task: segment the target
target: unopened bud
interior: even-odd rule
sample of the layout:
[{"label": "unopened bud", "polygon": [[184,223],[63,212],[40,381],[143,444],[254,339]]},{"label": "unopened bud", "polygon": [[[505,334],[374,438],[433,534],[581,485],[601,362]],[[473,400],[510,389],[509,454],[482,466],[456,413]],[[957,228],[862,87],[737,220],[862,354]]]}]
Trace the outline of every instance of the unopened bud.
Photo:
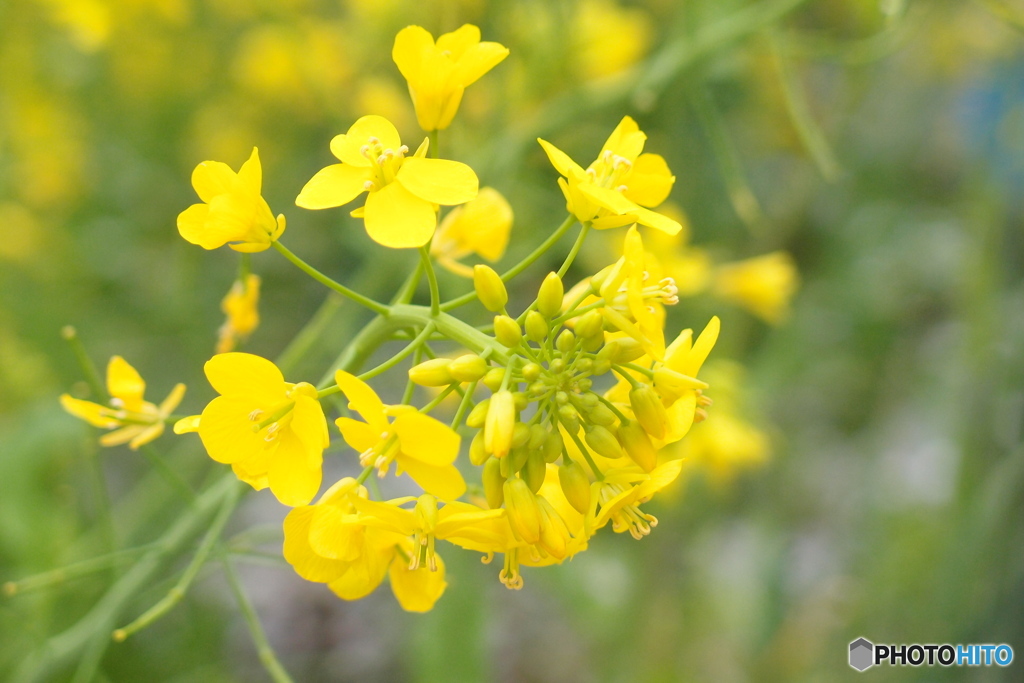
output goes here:
[{"label": "unopened bud", "polygon": [[645,353],[642,346],[638,341],[630,337],[625,337],[609,341],[598,353],[598,358],[605,358],[614,363],[623,363],[630,362],[639,358]]},{"label": "unopened bud", "polygon": [[487,451],[498,458],[502,458],[509,452],[516,421],[515,416],[515,402],[511,392],[507,390],[502,390],[497,392],[491,397],[485,424],[485,446]]},{"label": "unopened bud", "polygon": [[511,444],[513,448],[518,448],[525,445],[529,441],[530,435],[530,427],[526,424],[522,422],[517,422],[514,427]]},{"label": "unopened bud", "polygon": [[547,433],[543,447],[544,460],[548,463],[553,463],[562,455],[564,448],[564,444],[563,439],[559,431],[556,429]]},{"label": "unopened bud", "polygon": [[566,556],[569,541],[572,537],[565,522],[559,514],[543,496],[537,496],[538,507],[541,513],[541,536],[538,545],[554,558],[561,560]]},{"label": "unopened bud", "polygon": [[526,462],[521,470],[521,475],[528,486],[533,493],[537,493],[544,482],[546,473],[546,464],[542,452],[538,450],[530,451]]},{"label": "unopened bud", "polygon": [[599,403],[589,410],[586,415],[587,420],[591,423],[596,425],[600,425],[604,427],[609,427],[615,423],[617,419],[616,415],[604,404]]},{"label": "unopened bud", "polygon": [[560,407],[558,410],[559,421],[564,425],[567,430],[574,434],[578,432],[579,426],[579,417],[577,412],[573,406],[567,404]]},{"label": "unopened bud", "polygon": [[485,497],[491,509],[496,509],[501,507],[504,501],[504,487],[505,479],[500,472],[501,466],[501,461],[490,457],[484,464],[482,475],[482,480]]},{"label": "unopened bud", "polygon": [[638,422],[629,420],[619,426],[617,433],[618,440],[629,457],[646,472],[650,472],[657,466],[657,452],[646,431]]},{"label": "unopened bud", "polygon": [[411,381],[421,386],[432,387],[450,385],[454,380],[449,368],[452,362],[449,358],[436,358],[418,364],[409,369],[408,375]]},{"label": "unopened bud", "polygon": [[487,371],[482,380],[483,383],[490,391],[495,392],[499,390],[503,382],[506,370],[500,367],[495,367]]},{"label": "unopened bud", "polygon": [[524,365],[521,370],[524,379],[531,382],[538,379],[543,370],[542,366],[533,362],[529,362]]},{"label": "unopened bud", "polygon": [[603,332],[589,337],[584,338],[583,347],[582,345],[583,350],[589,353],[596,353],[605,345],[605,336]]},{"label": "unopened bud", "polygon": [[574,348],[576,339],[575,334],[570,330],[566,329],[559,334],[555,342],[556,348],[564,354],[570,353]]},{"label": "unopened bud", "polygon": [[592,375],[600,376],[610,371],[611,367],[611,361],[607,358],[598,357],[594,362],[591,371]]},{"label": "unopened bud", "polygon": [[537,305],[541,314],[550,319],[556,317],[559,313],[561,309],[564,293],[564,287],[561,279],[556,273],[552,272],[547,275],[542,284],[539,291]]},{"label": "unopened bud", "polygon": [[506,458],[502,458],[501,462],[502,466],[501,474],[507,478],[512,476],[521,470],[527,461],[529,453],[528,449],[524,445],[511,450]]},{"label": "unopened bud", "polygon": [[654,385],[660,394],[665,396],[667,400],[673,401],[679,398],[686,390],[708,389],[708,384],[697,379],[680,373],[666,367],[661,367],[654,372]]},{"label": "unopened bud", "polygon": [[530,400],[526,393],[521,391],[514,391],[513,396],[515,408],[518,413],[526,409],[529,404]]},{"label": "unopened bud", "polygon": [[571,460],[559,467],[559,479],[562,491],[570,505],[581,514],[588,514],[590,503],[590,482],[585,471],[579,463]]},{"label": "unopened bud", "polygon": [[597,453],[602,456],[611,459],[616,459],[622,457],[622,451],[618,442],[612,433],[605,427],[598,425],[592,427],[586,431],[585,438],[587,445]]},{"label": "unopened bud", "polygon": [[603,331],[603,318],[598,310],[592,310],[577,319],[575,326],[575,330],[577,335],[584,338],[588,338],[600,335]]},{"label": "unopened bud", "polygon": [[471,382],[480,380],[488,371],[489,367],[486,360],[475,354],[465,354],[451,361],[448,370],[454,380],[461,382]]},{"label": "unopened bud", "polygon": [[476,466],[480,466],[484,464],[489,456],[486,451],[484,439],[484,431],[478,430],[471,442],[469,450],[469,458],[471,463]]},{"label": "unopened bud", "polygon": [[482,428],[485,424],[486,418],[488,412],[491,398],[487,398],[475,405],[466,418],[466,425],[471,428],[478,429]]},{"label": "unopened bud", "polygon": [[565,367],[565,363],[563,359],[559,358],[550,361],[548,366],[550,372],[557,375],[564,371]]},{"label": "unopened bud", "polygon": [[637,419],[647,433],[657,439],[665,438],[667,423],[667,413],[663,404],[654,389],[648,385],[644,384],[630,391],[629,397],[632,410]]},{"label": "unopened bud", "polygon": [[527,446],[532,450],[537,450],[542,448],[549,432],[540,424],[533,424],[530,429],[530,435]]},{"label": "unopened bud", "polygon": [[504,483],[504,499],[511,528],[518,539],[529,544],[535,544],[540,540],[541,528],[540,512],[535,495],[524,480],[514,477]]},{"label": "unopened bud", "polygon": [[499,312],[503,310],[509,300],[506,288],[498,273],[488,266],[480,264],[474,266],[473,275],[474,285],[477,295],[484,307],[493,312]]},{"label": "unopened bud", "polygon": [[499,315],[494,318],[494,331],[495,337],[500,343],[509,348],[514,348],[520,344],[522,337],[522,331],[514,319],[508,316],[503,315]]},{"label": "unopened bud", "polygon": [[527,338],[538,343],[543,341],[546,337],[549,330],[549,326],[543,315],[536,311],[530,311],[527,315],[524,324]]},{"label": "unopened bud", "polygon": [[579,373],[589,373],[593,366],[593,361],[588,358],[579,358],[575,363],[576,371]]}]

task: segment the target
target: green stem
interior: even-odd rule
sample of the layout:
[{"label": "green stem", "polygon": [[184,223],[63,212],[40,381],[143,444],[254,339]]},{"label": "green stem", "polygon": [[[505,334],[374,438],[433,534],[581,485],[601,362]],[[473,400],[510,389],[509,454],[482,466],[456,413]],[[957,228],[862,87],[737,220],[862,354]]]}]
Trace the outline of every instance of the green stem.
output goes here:
[{"label": "green stem", "polygon": [[221,558],[225,572],[225,576],[232,590],[249,630],[259,658],[265,669],[275,683],[293,683],[292,679],[279,661],[267,639],[254,607],[245,592],[240,580],[228,555],[222,553]]},{"label": "green stem", "polygon": [[359,379],[366,381],[381,374],[386,371],[392,368],[422,346],[434,331],[434,327],[433,323],[428,323],[418,335],[405,347],[397,354],[390,359],[371,369],[359,375]]},{"label": "green stem", "polygon": [[632,388],[637,388],[638,384],[637,380],[628,372],[625,371],[622,366],[617,364],[613,364],[612,369],[615,373],[627,380]]},{"label": "green stem", "polygon": [[566,431],[574,442],[598,480],[603,480],[604,478],[603,472],[601,471],[593,460],[586,446],[582,443],[577,434],[572,432],[572,430],[566,429]]},{"label": "green stem", "polygon": [[603,298],[582,308],[576,308],[581,300],[591,293],[587,292],[588,293],[572,304],[566,313],[552,321],[552,326],[555,327],[562,325],[569,320],[584,315],[592,310],[596,310],[606,306],[607,304]]},{"label": "green stem", "polygon": [[450,427],[455,431],[461,426],[462,422],[469,410],[472,403],[472,399],[479,381],[472,381],[469,385],[463,395]]},{"label": "green stem", "polygon": [[619,419],[622,424],[624,424],[630,420],[609,400],[597,392],[593,392],[598,396],[599,400],[607,406]]},{"label": "green stem", "polygon": [[564,276],[571,266],[579,252],[592,224],[588,221],[583,223],[577,238],[570,251],[563,262],[557,273],[560,278]]},{"label": "green stem", "polygon": [[421,277],[423,273],[423,261],[417,261],[416,267],[396,293],[391,303],[407,304],[410,303],[416,291]]},{"label": "green stem", "polygon": [[435,129],[428,133],[429,141],[430,156],[433,158],[439,158],[439,131]]},{"label": "green stem", "polygon": [[4,583],[2,589],[4,595],[10,597],[37,590],[89,575],[132,560],[141,554],[155,547],[155,543],[112,552],[18,580]]},{"label": "green stem", "polygon": [[648,377],[649,378],[653,379],[654,374],[652,370],[632,363],[620,363],[619,366],[623,368],[627,368],[636,372],[638,372]]},{"label": "green stem", "polygon": [[426,245],[420,248],[421,263],[426,273],[430,290],[431,308],[432,315],[437,316],[440,312],[440,294],[435,270],[434,270],[429,251],[429,246]]},{"label": "green stem", "polygon": [[86,351],[78,335],[75,327],[68,325],[62,329],[61,334],[70,347],[88,383],[98,402],[106,404],[110,398],[100,378],[98,370]]},{"label": "green stem", "polygon": [[292,263],[322,284],[344,296],[380,314],[386,314],[388,310],[387,306],[371,299],[342,285],[314,268],[285,247],[280,241],[274,241],[273,246]]},{"label": "green stem", "polygon": [[151,444],[144,444],[138,449],[160,475],[182,499],[191,504],[195,502],[196,496],[193,490],[186,480],[175,470],[171,467]]},{"label": "green stem", "polygon": [[419,410],[422,413],[428,413],[438,406],[442,402],[452,393],[456,390],[457,386],[456,384],[450,384],[433,399]]},{"label": "green stem", "polygon": [[367,479],[371,473],[375,468],[371,465],[365,467],[359,476],[356,480],[357,484],[363,484]]},{"label": "green stem", "polygon": [[[540,245],[524,259],[500,276],[505,283],[515,277],[531,265],[554,245],[576,222],[575,216],[570,214],[560,226]],[[466,294],[444,303],[440,307],[442,311],[448,311],[468,303],[477,298],[474,290]]]}]

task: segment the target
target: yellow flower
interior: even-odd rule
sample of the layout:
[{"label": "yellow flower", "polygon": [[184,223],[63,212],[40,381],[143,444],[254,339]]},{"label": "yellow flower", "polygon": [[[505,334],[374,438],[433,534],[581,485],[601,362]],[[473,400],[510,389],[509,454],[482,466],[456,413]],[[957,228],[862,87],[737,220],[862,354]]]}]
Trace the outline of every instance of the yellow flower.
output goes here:
[{"label": "yellow flower", "polygon": [[666,200],[675,180],[662,156],[654,154],[641,154],[646,137],[631,117],[625,116],[607,140],[598,158],[585,170],[563,152],[546,141],[538,139],[552,164],[563,177],[558,181],[567,201],[567,210],[582,222],[591,221],[594,227],[599,229],[617,227],[637,223],[674,235],[683,228],[678,221],[650,210]]},{"label": "yellow flower", "polygon": [[393,59],[408,84],[420,127],[426,131],[440,130],[448,127],[458,109],[464,90],[508,56],[508,49],[496,42],[480,42],[480,29],[467,23],[455,31],[441,35],[435,43],[432,35],[420,26],[408,26],[397,34],[392,53]]},{"label": "yellow flower", "polygon": [[779,324],[788,316],[791,298],[797,291],[799,284],[799,275],[791,255],[783,251],[777,251],[761,256],[720,266],[715,275],[714,291],[720,297],[741,305],[770,324]]},{"label": "yellow flower", "polygon": [[259,323],[258,306],[261,280],[259,276],[254,274],[248,274],[244,281],[236,280],[221,303],[221,308],[227,319],[220,329],[216,353],[225,353],[234,350],[239,341],[244,341],[257,327]]},{"label": "yellow flower", "polygon": [[320,486],[322,454],[329,441],[326,419],[317,397],[317,390],[310,383],[286,383],[280,371],[271,361],[251,354],[233,352],[215,355],[204,367],[207,378],[220,395],[208,404],[195,424],[194,418],[175,428],[175,432],[191,431],[195,426],[210,457],[218,462],[230,464],[238,477],[258,490],[269,487],[281,503],[292,506],[305,505],[313,498]]},{"label": "yellow flower", "polygon": [[613,0],[584,0],[577,5],[577,13],[572,28],[573,56],[578,69],[585,78],[598,78],[616,74],[633,65],[645,54],[650,44],[653,33],[652,18],[647,10],[636,7],[622,7]]},{"label": "yellow flower", "polygon": [[325,167],[306,183],[296,200],[298,206],[309,209],[323,209],[341,206],[352,201],[364,192],[368,193],[365,206],[352,212],[353,217],[363,217],[369,237],[383,246],[394,248],[420,247],[430,241],[436,226],[436,205],[459,205],[475,199],[478,189],[478,180],[471,167],[456,161],[425,158],[428,143],[426,139],[413,156],[407,158],[408,148],[402,144],[397,130],[386,118],[370,115],[358,119],[346,133],[335,137],[331,142],[331,151],[342,163]]},{"label": "yellow flower", "polygon": [[681,472],[683,460],[668,460],[648,474],[634,464],[605,472],[605,479],[594,484],[595,493],[593,497],[597,504],[592,527],[597,531],[611,521],[615,533],[629,532],[638,541],[648,534],[658,523],[657,518],[641,510],[639,506],[648,501],[659,491],[674,482]]},{"label": "yellow flower", "polygon": [[311,581],[324,583],[342,599],[353,600],[362,598],[377,588],[386,574],[390,575],[392,590],[402,607],[408,611],[423,612],[430,610],[446,587],[444,565],[439,556],[435,559],[433,571],[425,566],[410,569],[410,557],[417,557],[413,541],[403,534],[370,524],[373,519],[360,513],[356,506],[368,502],[366,489],[351,478],[344,478],[330,488],[316,504],[297,507],[289,513],[284,522],[284,556],[300,576]]},{"label": "yellow flower", "polygon": [[500,259],[505,251],[513,221],[512,208],[504,197],[494,188],[483,187],[475,199],[449,212],[438,228],[431,246],[431,252],[439,264],[457,274],[467,277],[473,277],[473,269],[458,261],[474,253],[493,263]]},{"label": "yellow flower", "polygon": [[256,147],[237,173],[222,162],[206,161],[199,164],[192,173],[192,184],[203,203],[194,204],[178,215],[177,223],[178,229],[183,238],[206,249],[214,249],[227,244],[237,252],[262,252],[285,231],[286,224],[284,216],[280,215],[275,219],[268,204],[261,195],[262,171]]},{"label": "yellow flower", "polygon": [[370,386],[350,373],[338,370],[335,382],[348,399],[350,408],[360,414],[366,422],[343,417],[335,421],[346,442],[360,454],[360,462],[364,467],[372,465],[378,469],[379,477],[386,474],[392,462],[396,463],[397,475],[405,472],[428,493],[446,501],[451,501],[461,496],[466,490],[465,480],[453,463],[458,455],[461,439],[450,427],[408,406],[385,406]]},{"label": "yellow flower", "polygon": [[177,384],[164,401],[158,406],[143,400],[145,384],[138,372],[120,356],[113,356],[110,361],[107,370],[107,390],[111,397],[109,407],[88,401],[72,398],[68,393],[61,396],[60,401],[65,410],[97,427],[117,430],[101,436],[100,443],[105,446],[112,446],[127,443],[133,450],[156,439],[163,433],[166,420],[182,399],[186,389],[185,384]]}]

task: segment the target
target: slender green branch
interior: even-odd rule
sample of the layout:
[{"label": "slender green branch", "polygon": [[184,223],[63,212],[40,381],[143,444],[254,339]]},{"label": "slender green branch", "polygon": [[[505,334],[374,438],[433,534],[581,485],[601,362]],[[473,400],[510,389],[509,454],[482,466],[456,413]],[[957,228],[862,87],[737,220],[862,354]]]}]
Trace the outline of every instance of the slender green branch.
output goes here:
[{"label": "slender green branch", "polygon": [[390,359],[371,369],[359,375],[359,379],[366,380],[373,378],[394,367],[408,356],[421,347],[435,330],[433,323],[428,323],[418,335],[405,347]]},{"label": "slender green branch", "polygon": [[552,321],[552,326],[559,326],[571,319],[584,315],[592,310],[597,310],[608,305],[603,298],[582,308],[577,308],[579,302],[586,296],[590,294],[590,291],[570,306],[566,313]]},{"label": "slender green branch", "polygon": [[578,434],[569,429],[564,430],[568,433],[593,472],[598,480],[603,480],[604,476],[602,471],[598,467],[592,458],[586,446],[580,441]]},{"label": "slender green branch", "polygon": [[560,278],[565,276],[578,254],[591,227],[591,223],[588,221],[583,223],[577,238],[562,264],[557,273]]},{"label": "slender green branch", "polygon": [[440,313],[440,296],[437,278],[431,259],[429,250],[429,246],[425,245],[420,248],[421,264],[426,273],[430,290],[431,308],[432,314],[436,316]]},{"label": "slender green branch", "polygon": [[355,481],[359,484],[363,484],[367,479],[370,475],[374,469],[374,465],[367,465],[363,470],[359,476]]},{"label": "slender green branch", "polygon": [[196,496],[192,488],[184,478],[175,470],[171,467],[151,444],[144,444],[138,449],[170,487],[184,500],[190,504],[194,503]]},{"label": "slender green branch", "polygon": [[620,421],[623,425],[630,420],[609,400],[599,393],[595,392],[599,400],[607,406]]},{"label": "slender green branch", "polygon": [[479,381],[475,381],[470,383],[463,395],[451,424],[452,430],[458,430],[469,410],[472,403],[472,399]]},{"label": "slender green branch", "polygon": [[430,156],[433,158],[439,158],[439,131],[435,129],[428,133],[429,141]]},{"label": "slender green branch", "polygon": [[132,561],[140,555],[154,548],[157,544],[148,544],[112,552],[21,579],[4,583],[2,589],[4,595],[10,597],[46,588],[95,573],[116,566]]},{"label": "slender green branch", "polygon": [[625,368],[629,369],[642,374],[649,378],[653,379],[654,374],[651,369],[640,366],[633,363],[620,363],[619,366]]},{"label": "slender green branch", "polygon": [[244,589],[229,556],[225,553],[221,555],[225,576],[232,590],[248,628],[259,658],[266,671],[276,683],[293,683],[292,679],[279,661],[264,632],[258,616]]},{"label": "slender green branch", "polygon": [[420,279],[423,273],[423,261],[417,261],[416,267],[399,289],[392,300],[391,304],[407,304],[411,302],[414,295],[419,284]]},{"label": "slender green branch", "polygon": [[451,384],[446,387],[433,399],[421,408],[420,407],[420,412],[424,413],[428,413],[439,405],[452,393],[457,390],[458,384]]},{"label": "slender green branch", "polygon": [[344,296],[380,314],[387,314],[388,307],[346,287],[320,272],[289,250],[279,241],[274,241],[272,246],[300,269],[322,284]]},{"label": "slender green branch", "polygon": [[105,404],[109,402],[109,397],[95,365],[87,353],[75,327],[68,325],[62,329],[61,334],[70,347],[90,388],[96,397],[96,401]]}]

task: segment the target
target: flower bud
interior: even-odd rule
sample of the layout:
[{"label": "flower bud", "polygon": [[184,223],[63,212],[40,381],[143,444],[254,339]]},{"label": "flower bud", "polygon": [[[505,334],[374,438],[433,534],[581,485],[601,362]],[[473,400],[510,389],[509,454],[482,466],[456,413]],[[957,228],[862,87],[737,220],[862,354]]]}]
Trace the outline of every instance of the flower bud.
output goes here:
[{"label": "flower bud", "polygon": [[587,392],[591,389],[593,382],[588,378],[581,378],[576,381],[576,385],[579,390],[583,392]]},{"label": "flower bud", "polygon": [[499,390],[503,382],[506,369],[501,367],[494,367],[487,371],[482,380],[483,383],[490,391],[495,392]]},{"label": "flower bud", "polygon": [[543,381],[534,381],[528,387],[528,392],[530,396],[536,398],[541,396],[547,392],[549,387]]},{"label": "flower bud", "polygon": [[558,410],[559,421],[564,425],[567,430],[574,434],[578,432],[579,426],[579,417],[577,412],[573,406],[567,404],[560,407]]},{"label": "flower bud", "polygon": [[594,362],[591,371],[592,375],[600,376],[611,370],[611,361],[607,358],[598,357]]},{"label": "flower bud", "polygon": [[513,318],[503,315],[499,315],[494,318],[494,334],[496,339],[503,345],[509,348],[514,348],[520,344],[522,337],[522,330]]},{"label": "flower bud", "polygon": [[500,508],[504,501],[504,488],[505,479],[500,472],[501,466],[501,461],[493,458],[489,458],[484,465],[482,475],[482,480],[485,496],[489,506],[492,509]]},{"label": "flower bud", "polygon": [[622,457],[622,450],[614,435],[605,427],[598,425],[586,430],[585,439],[588,446],[601,456],[611,459],[616,459]]},{"label": "flower bud", "polygon": [[561,310],[564,294],[564,287],[561,278],[553,272],[548,274],[542,283],[538,295],[537,307],[541,314],[550,319],[556,317]]},{"label": "flower bud", "polygon": [[562,518],[558,513],[543,496],[538,496],[537,501],[541,516],[541,536],[538,545],[554,558],[561,560],[567,555],[568,542],[573,538]]},{"label": "flower bud", "polygon": [[468,415],[465,422],[467,426],[476,429],[482,428],[485,424],[486,417],[488,412],[491,398],[487,398],[475,405]]},{"label": "flower bud", "polygon": [[524,365],[521,371],[524,379],[531,382],[538,379],[543,370],[542,366],[533,362],[529,362]]},{"label": "flower bud", "polygon": [[592,310],[575,320],[575,330],[577,335],[584,338],[588,338],[600,335],[603,331],[603,318],[598,310]]},{"label": "flower bud", "polygon": [[526,393],[519,391],[514,391],[513,394],[514,403],[516,411],[520,412],[526,409],[530,401]]},{"label": "flower bud", "polygon": [[584,338],[582,349],[588,353],[596,353],[605,345],[605,335],[603,333]]},{"label": "flower bud", "polygon": [[600,425],[604,427],[609,427],[615,423],[617,419],[616,415],[604,404],[599,403],[586,413],[586,418],[591,424]]},{"label": "flower bud", "polygon": [[532,450],[542,449],[547,438],[548,432],[541,424],[533,424],[530,429],[530,435],[527,446]]},{"label": "flower bud", "polygon": [[549,326],[543,315],[536,311],[531,311],[527,314],[524,325],[527,337],[531,340],[539,343],[545,339],[549,330]]},{"label": "flower bud", "polygon": [[474,286],[478,297],[485,308],[493,312],[499,312],[503,310],[509,300],[506,288],[498,273],[488,266],[480,264],[473,267],[473,274]]},{"label": "flower bud", "polygon": [[661,367],[654,371],[654,385],[660,394],[664,396],[667,400],[674,401],[681,396],[688,390],[707,389],[708,385],[704,382],[689,376],[680,373],[666,367]]},{"label": "flower bud", "polygon": [[590,482],[584,469],[579,463],[570,460],[558,469],[560,485],[569,504],[581,514],[588,514],[590,502]]},{"label": "flower bud", "polygon": [[544,458],[547,463],[553,463],[562,455],[564,448],[563,438],[558,430],[548,432],[543,445],[543,450]]},{"label": "flower bud", "polygon": [[502,458],[509,452],[516,421],[514,398],[509,390],[500,390],[491,397],[485,424],[485,444],[486,450],[497,458]]},{"label": "flower bud", "polygon": [[524,446],[520,446],[511,450],[506,458],[502,458],[501,463],[502,467],[501,472],[503,476],[507,478],[512,476],[521,470],[526,463],[529,455],[528,449]]},{"label": "flower bud", "polygon": [[565,329],[558,336],[555,343],[556,348],[564,354],[570,353],[574,347],[576,339],[575,335],[571,330]]},{"label": "flower bud", "polygon": [[575,368],[578,373],[589,373],[593,366],[593,361],[588,358],[579,358],[575,363]]},{"label": "flower bud", "polygon": [[533,493],[537,493],[544,482],[546,473],[546,465],[543,454],[540,450],[533,450],[528,452],[528,457],[524,465],[521,470],[521,475]]},{"label": "flower bud", "polygon": [[667,413],[663,404],[654,389],[648,385],[644,384],[631,390],[629,394],[630,404],[634,414],[645,431],[650,435],[658,439],[664,438],[667,425]]},{"label": "flower bud", "polygon": [[465,354],[451,361],[448,370],[454,380],[461,382],[471,382],[480,380],[488,371],[489,367],[486,360],[475,354]]},{"label": "flower bud", "polygon": [[529,544],[535,544],[540,540],[541,530],[540,510],[535,496],[524,480],[514,477],[504,482],[504,496],[509,522],[515,536],[520,540]]},{"label": "flower bud", "polygon": [[436,358],[418,364],[409,369],[409,378],[416,384],[429,387],[444,386],[450,384],[454,381],[449,369],[452,362],[449,358]]},{"label": "flower bud", "polygon": [[511,444],[512,448],[518,448],[527,444],[530,437],[530,427],[526,424],[522,422],[517,422],[514,426]]},{"label": "flower bud", "polygon": [[635,360],[643,355],[644,351],[640,342],[630,337],[623,337],[608,342],[598,353],[598,358],[606,358],[613,363],[625,363]]},{"label": "flower bud", "polygon": [[583,412],[588,412],[597,406],[600,401],[599,397],[593,392],[588,392],[575,396],[573,403]]},{"label": "flower bud", "polygon": [[569,400],[569,396],[567,392],[560,390],[555,393],[555,399],[556,403],[560,406],[567,404]]},{"label": "flower bud", "polygon": [[646,472],[650,472],[657,466],[657,452],[646,431],[638,422],[630,420],[619,426],[617,433],[618,440],[629,457]]},{"label": "flower bud", "polygon": [[485,463],[489,456],[486,451],[484,437],[484,432],[480,429],[475,435],[471,442],[469,450],[469,458],[471,463],[476,466],[480,466]]},{"label": "flower bud", "polygon": [[564,360],[560,358],[556,358],[549,362],[549,371],[554,374],[559,374],[565,370],[565,364]]}]

